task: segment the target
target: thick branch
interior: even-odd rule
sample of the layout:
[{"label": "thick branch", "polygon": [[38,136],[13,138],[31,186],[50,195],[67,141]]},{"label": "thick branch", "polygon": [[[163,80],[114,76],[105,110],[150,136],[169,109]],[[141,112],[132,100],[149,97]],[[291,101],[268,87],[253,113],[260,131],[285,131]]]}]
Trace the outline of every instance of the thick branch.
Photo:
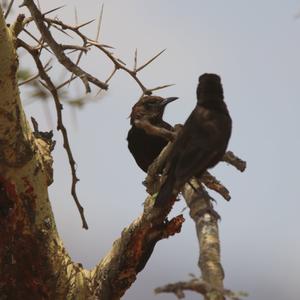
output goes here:
[{"label": "thick branch", "polygon": [[153,208],[154,200],[150,195],[145,202],[144,213],[129,226],[123,230],[121,238],[115,241],[111,250],[93,271],[94,275],[93,284],[95,288],[94,296],[98,299],[105,299],[116,300],[120,298],[136,279],[137,274],[143,269],[151,255],[156,244],[160,240],[180,232],[181,226],[184,221],[182,215],[178,216],[170,221],[165,221],[169,211]]},{"label": "thick branch", "polygon": [[[216,218],[210,198],[206,191],[194,180],[192,185],[197,187],[197,193],[190,185],[186,184],[183,190],[183,195],[186,200],[187,204],[190,209],[190,217],[195,221],[200,253],[198,264],[201,270],[203,280],[218,290],[223,290],[223,286],[224,272],[221,264],[220,253],[220,243],[218,229],[218,218]],[[210,292],[219,294],[213,297],[207,294],[205,296],[207,300],[213,299],[224,300],[224,296],[216,291]]]},{"label": "thick branch", "polygon": [[[1,8],[0,10],[0,157],[0,289],[0,295],[6,299],[28,299],[29,294],[31,299],[67,299],[67,297],[60,297],[60,292],[66,295],[74,288],[68,283],[70,278],[74,278],[76,273],[71,261],[58,237],[52,212],[48,197],[47,189],[52,180],[51,175],[52,170],[51,143],[46,142],[43,138],[34,136],[26,119],[20,102],[16,76],[18,66],[16,53],[14,48],[15,44],[13,35],[5,24]],[[83,291],[84,284],[80,284]]]}]

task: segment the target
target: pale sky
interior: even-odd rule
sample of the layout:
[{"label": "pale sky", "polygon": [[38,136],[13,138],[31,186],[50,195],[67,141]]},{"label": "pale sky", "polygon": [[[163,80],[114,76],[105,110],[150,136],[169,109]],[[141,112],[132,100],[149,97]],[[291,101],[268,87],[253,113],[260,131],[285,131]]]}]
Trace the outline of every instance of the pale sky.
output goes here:
[{"label": "pale sky", "polygon": [[[211,171],[231,190],[232,200],[228,203],[214,194],[217,200],[216,209],[222,217],[220,224],[221,246],[226,288],[249,292],[248,300],[299,300],[300,260],[300,233],[298,175],[300,146],[299,137],[300,63],[300,20],[294,18],[300,9],[300,1],[254,0],[205,1],[201,0],[183,1],[176,0],[168,1],[109,0],[105,2],[101,41],[116,47],[115,53],[132,66],[134,49],[138,48],[141,63],[166,47],[166,53],[141,73],[141,80],[149,87],[170,83],[177,84],[159,93],[164,96],[177,96],[181,99],[168,107],[165,119],[172,124],[184,122],[196,103],[195,92],[198,75],[207,72],[217,72],[222,78],[225,98],[233,120],[233,134],[228,148],[247,161],[248,167],[245,173],[240,173],[233,168],[222,163]],[[88,231],[81,229],[81,222],[70,194],[70,172],[65,153],[62,149],[60,134],[54,134],[58,144],[54,152],[55,183],[50,187],[50,196],[59,232],[74,261],[79,262],[90,269],[102,258],[125,227],[142,212],[142,203],[146,196],[142,182],[145,175],[135,164],[127,149],[126,137],[129,126],[128,114],[141,93],[136,83],[121,71],[111,80],[109,92],[100,100],[86,106],[76,113],[76,122],[73,113],[67,106],[64,111],[65,124],[69,130],[71,144],[78,167],[78,193],[90,227]],[[172,295],[153,295],[153,289],[157,286],[189,278],[188,273],[200,274],[197,267],[198,251],[194,226],[185,210],[184,215],[187,220],[180,234],[158,243],[149,262],[132,287],[122,299],[127,300],[177,299]],[[73,22],[75,5],[81,22],[98,17],[101,2],[92,0],[86,1],[40,1],[43,11],[66,3],[65,8],[58,13],[60,18]],[[103,80],[111,70],[99,52],[93,51],[82,61],[88,70]],[[44,106],[40,103],[25,106],[29,117],[33,116],[39,121],[41,130],[55,129],[54,103],[49,102],[53,124],[45,119]],[[82,95],[83,87],[79,81],[68,88],[72,96]],[[85,30],[89,36],[95,37],[96,25],[91,25]],[[182,200],[171,214],[179,213],[185,206]],[[198,294],[186,293],[187,299],[199,299]]]}]

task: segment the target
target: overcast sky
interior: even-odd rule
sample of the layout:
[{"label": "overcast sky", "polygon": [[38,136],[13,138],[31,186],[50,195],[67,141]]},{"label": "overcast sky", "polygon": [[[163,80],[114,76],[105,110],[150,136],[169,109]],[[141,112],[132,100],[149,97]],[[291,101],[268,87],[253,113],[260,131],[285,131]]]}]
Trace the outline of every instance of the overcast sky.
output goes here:
[{"label": "overcast sky", "polygon": [[[211,171],[231,190],[232,200],[228,203],[214,194],[217,200],[216,209],[222,217],[220,224],[221,246],[226,288],[249,292],[248,300],[298,300],[300,271],[299,171],[300,47],[300,21],[294,17],[300,10],[300,1],[256,0],[198,1],[166,1],[111,0],[105,2],[103,22],[101,30],[101,41],[116,47],[115,54],[132,66],[134,50],[138,48],[140,64],[166,47],[166,53],[142,72],[141,79],[148,88],[173,82],[177,85],[158,93],[164,96],[177,96],[181,99],[168,107],[165,117],[172,124],[185,121],[195,104],[195,91],[198,75],[207,72],[217,72],[222,78],[225,96],[233,121],[233,132],[229,148],[242,158],[247,160],[248,167],[245,173],[240,173],[230,166],[221,163]],[[142,212],[142,203],[146,196],[142,182],[145,175],[135,164],[127,149],[126,137],[129,126],[128,114],[141,93],[138,86],[128,75],[120,71],[111,82],[109,91],[102,99],[97,99],[76,113],[65,106],[64,115],[78,169],[78,193],[90,227],[88,231],[81,229],[81,222],[70,194],[70,172],[59,134],[54,134],[58,144],[54,152],[55,181],[50,188],[50,194],[59,232],[74,261],[83,263],[85,267],[92,268],[107,252],[124,227]],[[149,262],[132,287],[122,299],[129,300],[176,299],[173,295],[153,295],[153,289],[157,286],[176,281],[189,279],[189,273],[200,274],[197,267],[198,251],[194,227],[186,210],[184,214],[186,221],[180,234],[158,243]],[[40,1],[43,11],[64,4],[68,5],[57,14],[61,18],[73,23],[75,5],[81,22],[98,17],[101,2],[92,0],[86,1]],[[45,105],[37,103],[26,106],[28,117],[33,116],[38,120],[42,129],[55,129],[55,116],[53,103],[49,101],[48,108],[53,112],[50,120],[46,118]],[[104,80],[111,69],[99,52],[93,51],[83,60],[84,66],[95,75]],[[83,86],[79,81],[69,87],[70,96],[83,95]],[[85,30],[90,37],[95,37],[96,25],[91,25]],[[183,201],[177,204],[172,214],[178,213],[184,206]],[[198,295],[187,292],[187,299],[199,299]],[[29,68],[31,61],[24,60]],[[62,79],[56,76],[57,82]],[[26,92],[20,95],[25,98]]]}]

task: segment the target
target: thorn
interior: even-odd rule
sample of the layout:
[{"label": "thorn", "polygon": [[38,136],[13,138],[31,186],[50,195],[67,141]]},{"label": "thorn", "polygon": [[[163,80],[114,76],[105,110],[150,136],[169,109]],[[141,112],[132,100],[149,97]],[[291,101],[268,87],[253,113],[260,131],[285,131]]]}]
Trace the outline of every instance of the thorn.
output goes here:
[{"label": "thorn", "polygon": [[57,7],[46,12],[42,14],[44,18],[47,14],[49,14],[60,9],[65,7],[67,5],[63,5],[58,7]]},{"label": "thorn", "polygon": [[78,18],[77,9],[75,5],[74,9],[75,21],[76,27],[78,24]]},{"label": "thorn", "polygon": [[161,51],[147,62],[143,65],[137,69],[136,68],[136,72],[139,72],[140,71],[152,62],[157,58],[164,52],[167,50],[165,49]]},{"label": "thorn", "polygon": [[126,63],[121,60],[122,59],[117,58],[117,61],[124,65],[125,67]]},{"label": "thorn", "polygon": [[134,72],[136,72],[137,66],[137,56],[138,52],[136,47],[134,57]]},{"label": "thorn", "polygon": [[104,44],[100,44],[100,46],[104,48],[115,49],[115,47],[108,45]]},{"label": "thorn", "polygon": [[104,4],[102,4],[100,13],[99,17],[99,21],[97,27],[96,39],[94,39],[98,42],[100,34],[101,27],[102,23],[103,13],[104,8]]},{"label": "thorn", "polygon": [[52,28],[53,27],[67,36],[73,39],[73,37],[64,30],[60,28],[54,24],[52,24]]},{"label": "thorn", "polygon": [[174,84],[169,84],[161,86],[148,90],[149,91],[151,92],[166,88],[176,85]]},{"label": "thorn", "polygon": [[[14,0],[11,0],[6,11],[4,18],[6,19],[9,14],[11,9],[14,2]],[[22,7],[25,6],[24,2],[18,7]]]},{"label": "thorn", "polygon": [[80,25],[76,26],[76,29],[80,29],[80,28],[90,24],[91,23],[95,21],[95,19],[93,19],[91,20],[86,22]]}]

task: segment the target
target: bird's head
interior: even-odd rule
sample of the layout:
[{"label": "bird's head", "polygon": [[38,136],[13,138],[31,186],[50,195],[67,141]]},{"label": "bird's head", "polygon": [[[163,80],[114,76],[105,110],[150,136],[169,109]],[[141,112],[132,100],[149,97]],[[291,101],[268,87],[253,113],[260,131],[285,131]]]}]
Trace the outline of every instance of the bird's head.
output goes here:
[{"label": "bird's head", "polygon": [[222,101],[223,99],[223,90],[221,82],[221,79],[219,75],[211,73],[204,73],[199,77],[199,81],[197,89],[197,96],[198,102],[208,101],[221,99]]},{"label": "bird's head", "polygon": [[153,122],[161,120],[163,116],[164,110],[167,104],[172,102],[179,98],[177,97],[173,97],[165,98],[157,96],[144,96],[133,106],[132,111],[130,116],[131,120],[131,124],[133,124],[134,120],[138,119],[147,118],[148,120]]}]

